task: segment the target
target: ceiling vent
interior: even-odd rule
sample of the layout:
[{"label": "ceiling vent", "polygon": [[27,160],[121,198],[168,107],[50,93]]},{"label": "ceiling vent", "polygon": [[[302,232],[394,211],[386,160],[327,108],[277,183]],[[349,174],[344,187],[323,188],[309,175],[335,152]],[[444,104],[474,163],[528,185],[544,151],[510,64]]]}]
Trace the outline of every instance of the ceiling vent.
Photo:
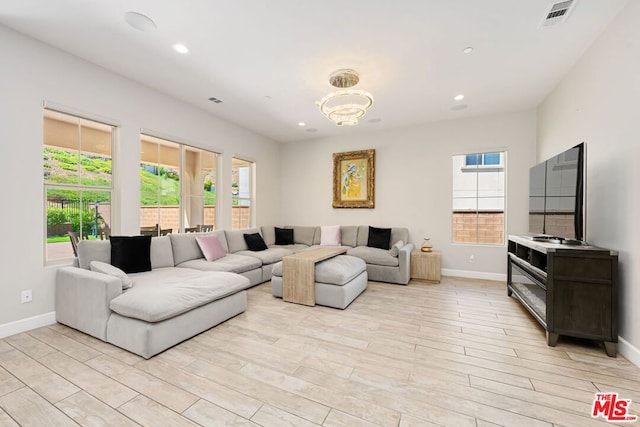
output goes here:
[{"label": "ceiling vent", "polygon": [[554,26],[561,23],[565,22],[571,11],[575,8],[575,4],[578,0],[569,0],[551,4],[542,21],[539,27],[547,27]]},{"label": "ceiling vent", "polygon": [[214,97],[210,97],[209,100],[217,104],[222,103],[223,101],[219,99]]}]

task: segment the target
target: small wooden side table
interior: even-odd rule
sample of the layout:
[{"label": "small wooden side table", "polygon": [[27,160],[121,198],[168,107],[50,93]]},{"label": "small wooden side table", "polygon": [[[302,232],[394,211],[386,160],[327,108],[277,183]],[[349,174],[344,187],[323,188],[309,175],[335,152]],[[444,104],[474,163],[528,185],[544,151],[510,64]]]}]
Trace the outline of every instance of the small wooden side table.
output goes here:
[{"label": "small wooden side table", "polygon": [[439,283],[441,279],[441,254],[439,251],[423,252],[419,249],[413,251],[411,255],[410,274],[411,279]]}]

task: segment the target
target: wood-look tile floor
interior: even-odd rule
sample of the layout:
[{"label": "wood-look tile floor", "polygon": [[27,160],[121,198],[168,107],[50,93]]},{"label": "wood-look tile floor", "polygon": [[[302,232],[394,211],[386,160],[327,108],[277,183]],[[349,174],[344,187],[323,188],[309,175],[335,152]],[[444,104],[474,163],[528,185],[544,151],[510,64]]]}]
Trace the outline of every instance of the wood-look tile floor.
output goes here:
[{"label": "wood-look tile floor", "polygon": [[289,304],[270,296],[270,282],[250,289],[248,311],[149,360],[144,359],[59,324],[0,339],[0,425],[50,426],[85,425],[110,425],[179,426],[183,425],[342,426],[584,426],[608,424],[590,416],[595,391],[613,391],[632,401],[631,414],[640,414],[640,370],[622,357],[607,358],[601,344],[563,338],[555,348],[546,346],[544,331],[515,299],[507,297],[504,283],[444,277],[442,284],[411,283],[408,287],[370,282],[367,291],[345,310]]}]

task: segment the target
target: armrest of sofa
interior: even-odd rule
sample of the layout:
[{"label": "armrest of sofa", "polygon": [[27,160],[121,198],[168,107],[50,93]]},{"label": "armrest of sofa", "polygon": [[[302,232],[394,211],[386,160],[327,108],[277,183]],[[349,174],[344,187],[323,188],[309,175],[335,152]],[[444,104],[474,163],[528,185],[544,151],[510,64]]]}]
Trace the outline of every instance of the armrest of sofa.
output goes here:
[{"label": "armrest of sofa", "polygon": [[399,249],[398,257],[399,261],[399,265],[400,279],[404,284],[408,284],[410,280],[410,269],[411,253],[415,247],[413,243],[406,243],[403,247]]},{"label": "armrest of sofa", "polygon": [[64,267],[57,270],[55,294],[56,320],[61,323],[86,333],[102,340],[106,340],[106,332],[107,322],[111,313],[110,306],[110,301],[122,293],[122,281],[116,277],[76,267]]}]

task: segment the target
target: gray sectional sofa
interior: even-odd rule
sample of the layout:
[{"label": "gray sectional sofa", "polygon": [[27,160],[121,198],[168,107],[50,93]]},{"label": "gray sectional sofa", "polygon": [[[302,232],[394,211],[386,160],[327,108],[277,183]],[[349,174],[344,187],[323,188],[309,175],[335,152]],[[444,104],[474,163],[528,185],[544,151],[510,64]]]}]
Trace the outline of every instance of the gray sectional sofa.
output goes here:
[{"label": "gray sectional sofa", "polygon": [[[286,256],[320,244],[321,227],[293,227],[294,245],[275,245],[275,226],[252,229],[203,233],[174,234],[152,238],[150,252],[151,270],[127,275],[134,283],[133,287],[123,291],[124,279],[116,275],[92,270],[92,262],[111,264],[111,246],[109,241],[79,241],[76,266],[60,268],[56,275],[56,321],[147,358],[245,311],[247,304],[246,288],[271,280],[273,266]],[[413,244],[405,243],[394,257],[388,250],[367,247],[368,226],[343,226],[342,230],[342,244],[348,248],[347,254],[365,260],[369,280],[405,284],[409,283],[409,262]],[[215,234],[223,246],[227,255],[214,261],[206,261],[195,237],[200,234]],[[244,239],[244,233],[260,233],[269,247],[259,252],[250,251]],[[408,231],[404,228],[392,228],[390,245],[400,240],[408,242]]]}]

